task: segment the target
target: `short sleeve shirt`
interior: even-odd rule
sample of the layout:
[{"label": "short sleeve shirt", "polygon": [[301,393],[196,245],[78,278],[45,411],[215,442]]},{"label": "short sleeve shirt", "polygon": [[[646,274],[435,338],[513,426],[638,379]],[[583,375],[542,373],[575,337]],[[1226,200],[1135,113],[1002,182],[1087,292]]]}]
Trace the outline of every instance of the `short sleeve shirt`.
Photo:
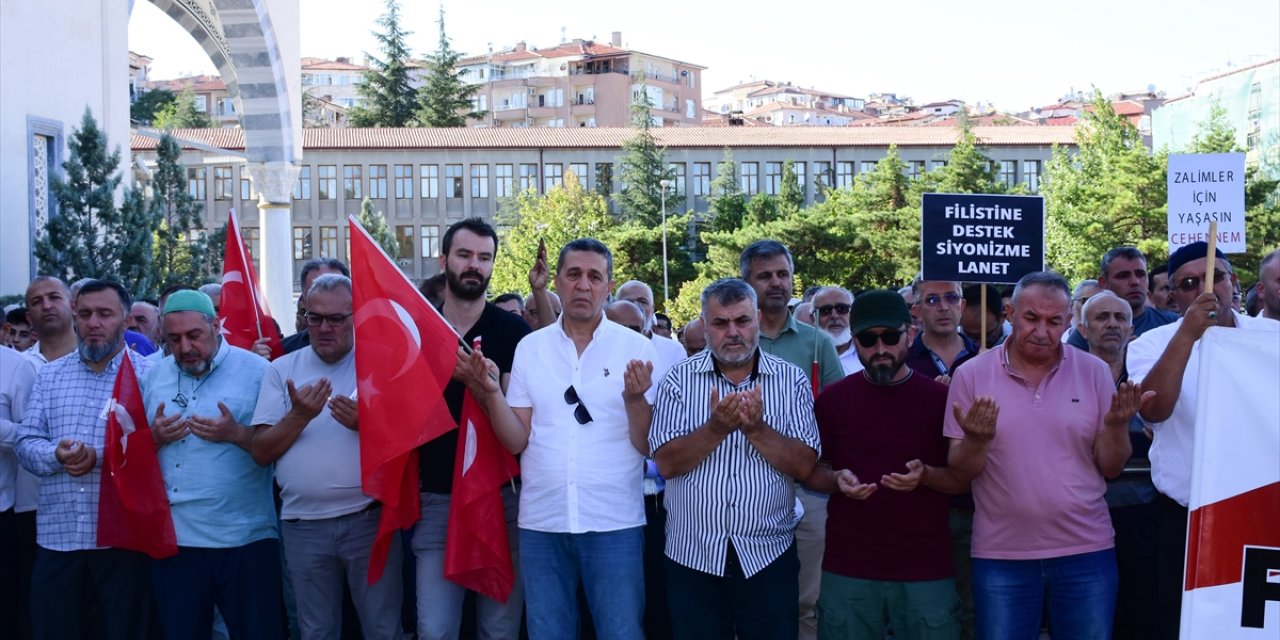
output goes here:
[{"label": "short sleeve shirt", "polygon": [[771,338],[761,333],[759,339],[759,346],[762,351],[778,357],[800,368],[813,383],[813,362],[818,362],[819,388],[825,387],[838,381],[845,376],[844,368],[838,357],[832,340],[823,332],[811,326],[797,321],[794,316],[788,315],[785,325],[776,337]]},{"label": "short sleeve shirt", "polygon": [[[530,442],[521,457],[522,489],[519,508],[519,527],[553,534],[619,530],[645,525],[642,485],[644,458],[631,443],[623,396],[625,368],[630,360],[656,361],[653,343],[639,333],[605,320],[602,313],[590,342],[581,355],[563,327],[563,319],[530,334],[517,345],[507,397],[511,408],[532,408]],[[592,420],[580,425],[574,414],[579,403],[587,410]],[[566,393],[571,385],[580,403],[566,402]],[[656,388],[651,386],[646,396],[652,404]]]}]

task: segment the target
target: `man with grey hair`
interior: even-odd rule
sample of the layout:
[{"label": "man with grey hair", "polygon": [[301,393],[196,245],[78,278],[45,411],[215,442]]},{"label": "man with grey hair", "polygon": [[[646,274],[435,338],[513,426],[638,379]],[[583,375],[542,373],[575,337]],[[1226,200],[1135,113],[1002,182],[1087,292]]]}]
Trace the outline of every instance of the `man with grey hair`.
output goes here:
[{"label": "man with grey hair", "polygon": [[796,523],[794,482],[810,475],[820,447],[813,409],[812,391],[803,370],[761,349],[755,289],[740,279],[723,279],[709,285],[700,296],[709,348],[673,367],[659,387],[649,443],[662,476],[667,479],[666,587],[676,638],[797,638],[799,610],[798,559],[794,535]]},{"label": "man with grey hair", "polygon": [[[95,595],[103,617],[103,636],[115,638],[148,637],[152,598],[148,597],[148,559],[142,552],[99,547],[97,538],[102,449],[106,433],[106,413],[99,410],[111,399],[117,375],[126,356],[137,375],[145,376],[155,363],[126,348],[123,337],[125,319],[132,302],[128,293],[119,283],[91,280],[80,288],[76,306],[75,326],[79,341],[76,350],[41,367],[19,434],[15,451],[21,466],[41,479],[37,507],[37,549],[31,577],[31,621],[35,637],[74,638],[82,636],[84,615]],[[54,290],[66,291],[61,281],[53,280]]]},{"label": "man with grey hair", "polygon": [[[307,261],[303,266],[300,275],[300,296],[298,300],[298,311],[300,318],[306,311],[306,302],[307,294],[316,278],[327,273],[336,273],[350,278],[350,271],[344,263],[334,258],[323,257]],[[284,339],[282,344],[284,353],[290,353],[307,347],[310,343],[309,328],[305,325],[302,329]]]},{"label": "man with grey hair", "polygon": [[282,587],[276,512],[272,496],[272,471],[256,464],[250,453],[256,429],[251,426],[261,381],[269,365],[265,359],[225,342],[219,332],[211,299],[197,290],[183,290],[172,293],[165,302],[162,321],[170,353],[142,378],[142,390],[170,506],[179,549],[176,556],[152,562],[152,577],[161,625],[167,637],[208,637],[215,605],[226,622],[231,637],[252,637],[283,626],[280,595]]},{"label": "man with grey hair", "polygon": [[655,318],[655,305],[651,287],[641,281],[631,280],[617,288],[616,299],[628,301],[639,307],[644,314],[644,327],[643,334],[653,342],[658,359],[655,363],[655,382],[660,382],[663,374],[675,364],[686,357],[684,350],[679,343],[669,338],[653,333]]},{"label": "man with grey hair", "polygon": [[401,570],[402,546],[392,544],[381,579],[371,585],[366,581],[371,550],[378,527],[381,506],[361,491],[356,384],[351,281],[340,274],[325,274],[317,277],[307,294],[310,346],[273,361],[263,378],[252,422],[259,431],[250,443],[254,460],[264,466],[275,463],[275,478],[280,487],[283,549],[297,604],[299,629],[304,637],[322,637],[342,628],[342,585],[349,585],[364,638],[397,640],[402,634],[399,616],[403,591]]},{"label": "man with grey hair", "polygon": [[222,289],[222,285],[219,283],[208,283],[197,287],[199,291],[209,296],[214,306],[215,314],[220,311],[220,298]]},{"label": "man with grey hair", "polygon": [[[1120,246],[1107,251],[1101,259],[1097,285],[1104,290],[1110,291],[1130,304],[1131,310],[1132,335],[1140,336],[1147,331],[1177,321],[1178,314],[1148,306],[1149,296],[1149,282],[1146,256],[1134,246]],[[1078,331],[1069,336],[1068,344],[1081,349],[1090,350],[1082,332]],[[1082,309],[1076,307],[1074,323],[1078,328],[1084,321]]]},{"label": "man with grey hair", "polygon": [[[738,261],[741,277],[755,290],[759,312],[759,341],[761,351],[777,356],[798,367],[809,376],[812,395],[816,396],[818,390],[844,378],[845,374],[831,339],[824,333],[809,325],[798,322],[787,310],[794,291],[794,262],[788,248],[777,240],[767,239],[755,242],[744,249]],[[815,639],[817,631],[816,604],[820,589],[822,557],[825,547],[826,495],[801,488],[799,495],[804,514],[796,534],[800,565],[800,602],[799,619],[800,637],[805,640]]]},{"label": "man with grey hair", "polygon": [[850,328],[850,312],[854,299],[853,294],[843,287],[830,286],[819,289],[814,295],[812,302],[817,327],[828,335],[834,344],[842,366],[846,376],[862,370],[863,366],[856,351],[852,346],[853,338]]},{"label": "man with grey hair", "polygon": [[[973,358],[955,372],[950,384],[944,434],[952,439],[947,463],[962,481],[971,479],[976,508],[971,547],[976,629],[982,638],[1023,638],[1036,636],[1046,604],[1051,612],[1050,633],[1055,637],[1110,638],[1118,583],[1112,526],[1103,497],[1107,478],[1118,477],[1131,452],[1128,426],[1144,398],[1137,386],[1126,382],[1117,388],[1106,365],[1095,357],[1060,343],[1067,324],[1070,290],[1064,278],[1052,272],[1034,272],[1020,278],[1007,311],[1014,330],[1004,343]],[[998,406],[994,429],[974,431],[965,416],[973,407]]]},{"label": "man with grey hair", "polygon": [[160,334],[159,309],[154,305],[142,300],[133,302],[126,327],[146,337],[154,345],[158,347],[161,343]]}]

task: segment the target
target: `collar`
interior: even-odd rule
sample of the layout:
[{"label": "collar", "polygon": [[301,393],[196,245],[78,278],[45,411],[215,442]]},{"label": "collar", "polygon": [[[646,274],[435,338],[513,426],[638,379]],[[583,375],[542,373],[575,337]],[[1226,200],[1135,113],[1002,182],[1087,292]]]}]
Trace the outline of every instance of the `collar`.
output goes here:
[{"label": "collar", "polygon": [[177,361],[176,354],[172,354],[169,356],[177,369],[178,369],[179,375],[198,380],[202,382],[212,376],[216,371],[229,356],[232,346],[223,338],[220,344],[212,359],[209,370],[201,378],[196,378],[187,373]]},{"label": "collar", "polygon": [[[933,353],[923,341],[923,330],[917,336],[909,348],[908,356],[918,356],[927,353]],[[957,355],[957,359],[967,353],[974,354],[978,353],[979,348],[976,342],[971,339],[961,331],[957,330],[957,334],[962,341],[962,349],[961,353]]]},{"label": "collar", "polygon": [[[602,307],[597,316],[597,327],[593,330],[591,342],[594,342],[601,334],[605,330],[605,326],[609,324],[606,319]],[[557,319],[555,325],[558,329],[558,335],[564,340],[573,341],[572,337],[565,331],[564,320],[567,314],[561,313]]]},{"label": "collar", "polygon": [[[94,374],[99,375],[116,372],[121,364],[121,359],[131,350],[127,344],[124,344],[122,339],[123,348],[113,357],[101,374]],[[93,372],[84,359],[79,356],[78,343],[77,348],[68,355],[73,355],[79,365],[88,371]]]},{"label": "collar", "polygon": [[[1087,353],[1065,344],[1060,347],[1061,357],[1053,365],[1050,369],[1047,375],[1051,375],[1057,371],[1067,360],[1075,357],[1074,351],[1078,351],[1081,353]],[[1009,359],[1007,345],[1003,344],[988,351],[1000,350],[999,357],[1007,374],[1022,378],[1022,374],[1012,367]]]},{"label": "collar", "polygon": [[[749,377],[750,380],[758,379],[760,375],[771,376],[777,375],[780,371],[780,364],[782,360],[763,351],[757,346],[754,356],[752,371]],[[721,375],[721,370],[709,347],[691,357],[693,371],[697,373]]]}]

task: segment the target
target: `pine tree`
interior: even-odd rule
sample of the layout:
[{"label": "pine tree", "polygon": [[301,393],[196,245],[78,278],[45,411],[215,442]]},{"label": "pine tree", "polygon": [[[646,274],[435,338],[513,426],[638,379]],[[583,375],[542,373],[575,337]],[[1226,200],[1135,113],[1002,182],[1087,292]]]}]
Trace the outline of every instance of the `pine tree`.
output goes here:
[{"label": "pine tree", "polygon": [[213,122],[207,113],[199,109],[192,88],[188,86],[170,102],[158,108],[152,121],[152,127],[163,129],[212,128]]},{"label": "pine tree", "polygon": [[130,108],[130,119],[143,123],[150,126],[160,108],[172,103],[176,100],[176,96],[173,92],[166,89],[152,89],[140,95],[133,103]]},{"label": "pine tree", "polygon": [[[624,186],[616,198],[624,219],[651,226],[661,225],[664,187],[660,184],[664,179],[674,184],[674,170],[665,163],[665,150],[658,146],[654,135],[650,101],[642,78],[639,94],[631,107],[631,127],[637,131],[635,135],[623,143],[623,156],[620,168],[620,177]],[[668,186],[666,190],[665,205],[668,212],[677,211],[683,202],[683,195]]]},{"label": "pine tree", "polygon": [[383,56],[379,58],[366,53],[370,61],[370,69],[363,74],[363,82],[357,87],[364,104],[350,109],[348,122],[355,127],[401,127],[412,126],[417,105],[417,95],[410,83],[409,62],[411,53],[406,41],[412,33],[401,28],[399,3],[395,0],[386,0],[386,12],[377,20],[383,31],[373,31]]},{"label": "pine tree", "polygon": [[721,161],[718,165],[716,175],[710,184],[710,197],[709,206],[711,214],[710,227],[716,231],[734,231],[742,225],[746,210],[746,199],[742,192],[737,170],[737,166],[730,149],[726,147]]},{"label": "pine tree", "polygon": [[967,109],[963,109],[956,115],[960,131],[958,140],[948,155],[946,166],[925,176],[925,190],[945,193],[955,193],[998,194],[1007,192],[1005,185],[996,179],[991,160],[983,151],[968,116]]},{"label": "pine tree", "polygon": [[462,56],[461,52],[453,50],[446,34],[443,7],[441,7],[439,17],[439,41],[437,51],[428,57],[428,76],[426,84],[419,89],[418,96],[419,106],[416,115],[419,125],[431,127],[464,127],[468,118],[477,119],[483,118],[487,112],[475,109],[472,99],[481,89],[483,85],[466,83],[462,77],[466,70],[458,71],[457,64]]},{"label": "pine tree", "polygon": [[153,269],[155,283],[161,288],[175,283],[198,284],[208,276],[205,254],[207,249],[203,236],[202,205],[188,192],[185,169],[181,164],[181,147],[171,135],[165,134],[157,144],[157,165],[152,184],[152,208],[155,213],[156,222]]},{"label": "pine tree", "polygon": [[36,241],[36,255],[41,273],[58,276],[68,282],[87,277],[99,278],[119,276],[119,265],[130,230],[122,228],[121,214],[115,203],[115,195],[122,179],[117,170],[120,162],[120,150],[108,152],[108,140],[87,108],[79,128],[73,131],[68,147],[68,159],[62,164],[66,178],[52,177],[51,190],[58,206],[56,215],[50,216],[45,234]]},{"label": "pine tree", "polygon": [[783,165],[781,183],[778,194],[778,206],[780,215],[786,215],[797,212],[803,208],[805,199],[805,185],[801,184],[795,171],[795,166],[793,160],[786,160]]},{"label": "pine tree", "polygon": [[154,245],[154,235],[152,231],[156,226],[157,219],[156,212],[145,197],[142,189],[126,189],[120,208],[120,228],[126,231],[121,236],[122,243],[119,265],[119,279],[135,298],[155,298],[160,288],[153,269]]},{"label": "pine tree", "polygon": [[395,235],[389,226],[382,212],[375,210],[370,199],[366,197],[362,200],[361,207],[357,220],[364,228],[378,245],[394,260],[399,258],[401,254],[399,242]]}]

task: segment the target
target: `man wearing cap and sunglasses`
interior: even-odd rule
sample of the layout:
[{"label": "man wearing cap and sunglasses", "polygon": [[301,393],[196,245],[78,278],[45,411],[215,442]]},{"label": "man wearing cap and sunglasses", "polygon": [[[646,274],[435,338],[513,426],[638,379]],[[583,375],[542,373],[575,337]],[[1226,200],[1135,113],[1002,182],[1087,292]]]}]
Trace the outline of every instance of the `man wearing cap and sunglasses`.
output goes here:
[{"label": "man wearing cap and sunglasses", "polygon": [[[865,368],[830,387],[819,396],[815,409],[825,459],[804,484],[833,495],[828,504],[827,540],[841,543],[828,545],[824,558],[821,595],[818,604],[820,637],[884,639],[888,620],[895,638],[910,640],[960,637],[960,611],[949,544],[949,499],[944,493],[967,492],[967,485],[946,468],[949,443],[942,430],[948,388],[904,365],[913,329],[907,305],[896,291],[881,289],[863,293],[853,301],[849,330],[853,332],[853,349]],[[989,430],[995,414],[989,407],[973,412],[973,420],[986,419]]]},{"label": "man wearing cap and sunglasses", "polygon": [[1152,480],[1159,491],[1156,501],[1160,522],[1157,581],[1157,610],[1162,612],[1158,624],[1158,637],[1176,637],[1179,630],[1184,556],[1193,455],[1195,417],[1199,379],[1199,339],[1210,326],[1248,330],[1258,341],[1278,339],[1280,323],[1251,317],[1235,311],[1232,299],[1235,277],[1223,252],[1216,251],[1212,287],[1204,284],[1208,263],[1208,244],[1202,241],[1184,245],[1170,256],[1168,270],[1173,297],[1184,316],[1176,322],[1150,330],[1129,345],[1127,364],[1130,378],[1157,395],[1141,409],[1141,417],[1155,434],[1149,453],[1152,469]]}]

